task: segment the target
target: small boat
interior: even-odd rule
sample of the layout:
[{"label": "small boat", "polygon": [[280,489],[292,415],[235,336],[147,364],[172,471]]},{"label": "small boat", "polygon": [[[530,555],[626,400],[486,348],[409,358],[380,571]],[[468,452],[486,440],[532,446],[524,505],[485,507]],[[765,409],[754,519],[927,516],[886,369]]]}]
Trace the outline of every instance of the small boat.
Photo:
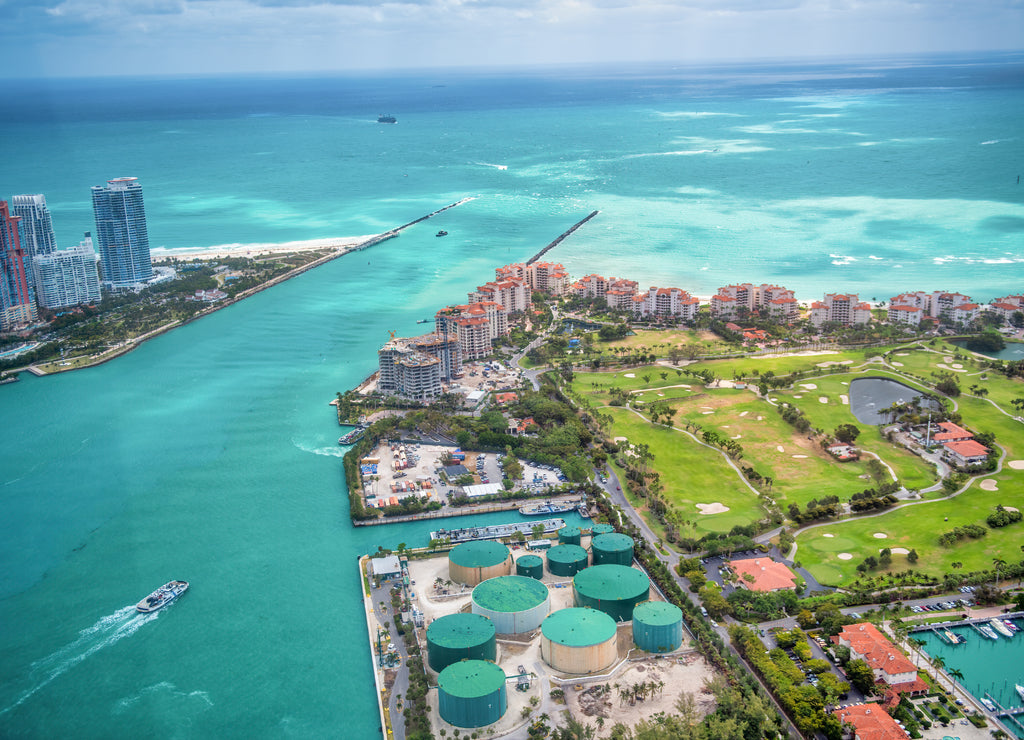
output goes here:
[{"label": "small boat", "polygon": [[1003,623],[1014,633],[1018,632],[1020,628],[1013,622],[1008,619],[1003,619]]},{"label": "small boat", "polygon": [[992,629],[996,632],[1005,637],[1012,637],[1014,633],[998,618],[993,618],[989,623]]},{"label": "small boat", "polygon": [[961,640],[959,636],[947,629],[943,631],[943,633],[947,640],[953,645],[960,644]]},{"label": "small boat", "polygon": [[986,697],[981,697],[980,701],[989,712],[995,712],[996,708],[994,704],[991,700]]},{"label": "small boat", "polygon": [[376,122],[381,123],[392,124],[397,123],[397,119],[395,117],[388,114],[380,114]]},{"label": "small boat", "polygon": [[179,581],[175,580],[167,583],[159,588],[137,603],[136,608],[138,612],[144,613],[148,613],[156,611],[166,606],[183,594],[189,588],[189,583],[185,581]]},{"label": "small boat", "polygon": [[441,230],[437,232],[435,236],[437,237],[441,237],[449,235],[448,234],[448,232],[444,230]]},{"label": "small boat", "polygon": [[1023,686],[1019,684],[1015,684],[1015,689],[1018,694],[1022,700],[1023,702],[1024,700],[1024,686]]},{"label": "small boat", "polygon": [[583,518],[590,519],[591,517],[588,506],[584,500],[579,505],[577,509],[577,513]]},{"label": "small boat", "polygon": [[353,429],[339,438],[338,443],[340,445],[344,445],[353,444],[361,439],[366,429],[360,426]]},{"label": "small boat", "polygon": [[977,627],[981,633],[986,637],[993,640],[998,640],[998,635],[994,632],[990,626],[986,625],[981,625]]}]

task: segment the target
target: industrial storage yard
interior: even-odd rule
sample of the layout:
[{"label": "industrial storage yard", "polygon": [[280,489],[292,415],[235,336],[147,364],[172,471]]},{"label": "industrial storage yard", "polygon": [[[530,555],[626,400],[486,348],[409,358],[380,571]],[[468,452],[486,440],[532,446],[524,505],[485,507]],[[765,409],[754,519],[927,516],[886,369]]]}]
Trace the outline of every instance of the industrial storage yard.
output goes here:
[{"label": "industrial storage yard", "polygon": [[[713,709],[713,698],[704,691],[705,681],[715,676],[713,670],[692,647],[677,607],[663,601],[642,570],[632,566],[632,541],[625,536],[607,532],[607,525],[596,525],[596,538],[568,526],[560,535],[561,545],[545,550],[512,549],[493,541],[470,542],[435,557],[407,561],[408,593],[413,608],[422,614],[422,627],[415,631],[428,668],[429,683],[440,687],[428,693],[433,730],[470,732],[481,726],[488,736],[500,736],[524,725],[543,712],[554,719],[566,710],[577,720],[597,727],[597,717],[604,719],[598,736],[606,736],[617,721],[629,725],[658,713],[672,711],[679,695],[690,693],[701,715]],[[555,701],[550,692],[564,691],[564,701]],[[552,575],[548,564],[552,564],[563,575]],[[642,642],[651,652],[636,647]],[[592,550],[595,565],[589,565]]]}]

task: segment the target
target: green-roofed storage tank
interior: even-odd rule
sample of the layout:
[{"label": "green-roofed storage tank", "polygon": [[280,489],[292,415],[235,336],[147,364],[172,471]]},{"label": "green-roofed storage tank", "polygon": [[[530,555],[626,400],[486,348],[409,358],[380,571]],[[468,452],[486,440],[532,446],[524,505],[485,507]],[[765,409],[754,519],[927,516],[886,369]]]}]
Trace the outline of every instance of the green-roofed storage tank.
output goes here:
[{"label": "green-roofed storage tank", "polygon": [[512,559],[511,552],[504,544],[491,540],[479,540],[462,543],[453,548],[449,554],[449,576],[452,581],[470,586],[474,586],[486,579],[511,573]]},{"label": "green-roofed storage tank", "polygon": [[592,566],[581,571],[573,579],[575,606],[589,607],[601,610],[617,621],[631,621],[634,605],[649,599],[650,583],[648,576],[639,570],[627,566],[610,564]]},{"label": "green-roofed storage tank", "polygon": [[539,580],[543,579],[543,560],[540,556],[534,555],[524,555],[515,560],[516,571],[516,575],[530,577]]},{"label": "green-roofed storage tank", "polygon": [[558,530],[558,538],[560,544],[566,544],[581,545],[581,531],[579,527],[575,526],[566,526]]},{"label": "green-roofed storage tank", "polygon": [[506,675],[495,663],[481,660],[467,660],[450,665],[441,672],[438,678],[438,692],[439,712],[442,719],[452,725],[462,728],[482,727],[498,721],[507,710]]},{"label": "green-roofed storage tank", "polygon": [[464,659],[487,660],[496,661],[496,627],[487,617],[469,613],[456,613],[438,618],[429,625],[426,632],[428,666],[436,672],[440,672],[450,665]]},{"label": "green-roofed storage tank", "polygon": [[552,613],[542,622],[541,656],[555,670],[575,674],[587,674],[604,670],[614,663],[618,656],[617,641],[617,627],[615,621],[603,612],[587,608],[566,608]]},{"label": "green-roofed storage tank", "polygon": [[682,611],[678,606],[665,602],[648,601],[635,606],[633,613],[633,636],[637,647],[648,652],[657,653],[672,652],[680,647],[683,637]]},{"label": "green-roofed storage tank", "polygon": [[474,587],[471,598],[473,614],[485,616],[490,620],[499,634],[520,634],[536,629],[550,611],[550,596],[547,586],[540,581],[526,576],[510,575],[489,579]]},{"label": "green-roofed storage tank", "polygon": [[612,524],[606,523],[597,523],[592,526],[591,531],[593,537],[598,535],[612,533],[616,532]]},{"label": "green-roofed storage tank", "polygon": [[631,565],[633,559],[634,545],[633,539],[625,534],[612,533],[596,535],[592,540],[591,547],[594,565],[614,564],[627,566]]},{"label": "green-roofed storage tank", "polygon": [[553,575],[567,577],[571,577],[588,566],[588,552],[579,545],[566,544],[556,546],[547,551],[548,570]]}]

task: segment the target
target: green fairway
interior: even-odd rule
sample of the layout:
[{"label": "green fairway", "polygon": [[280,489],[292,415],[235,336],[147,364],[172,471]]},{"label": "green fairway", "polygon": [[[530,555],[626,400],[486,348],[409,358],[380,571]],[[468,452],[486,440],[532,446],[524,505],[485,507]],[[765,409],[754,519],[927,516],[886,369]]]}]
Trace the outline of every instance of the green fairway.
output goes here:
[{"label": "green fairway", "polygon": [[[764,516],[758,499],[740,480],[735,470],[724,460],[722,455],[695,442],[683,432],[660,425],[653,425],[625,408],[606,409],[614,418],[613,436],[624,437],[632,444],[647,444],[655,457],[651,467],[660,474],[666,500],[680,511],[683,519],[690,522],[700,535],[710,532],[727,532],[736,524],[749,524]],[[713,514],[702,514],[697,504],[711,505],[717,503],[723,505],[729,511]]]}]

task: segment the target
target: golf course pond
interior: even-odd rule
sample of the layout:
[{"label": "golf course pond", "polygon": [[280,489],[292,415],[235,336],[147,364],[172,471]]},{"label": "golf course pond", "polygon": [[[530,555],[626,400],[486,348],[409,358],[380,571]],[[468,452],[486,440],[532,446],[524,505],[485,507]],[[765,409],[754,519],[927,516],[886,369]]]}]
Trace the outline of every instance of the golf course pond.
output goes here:
[{"label": "golf course pond", "polygon": [[[894,404],[910,403],[914,397],[922,398],[924,393],[894,380],[877,378],[862,378],[851,381],[849,390],[851,412],[860,423],[873,425],[890,421],[886,412]],[[922,408],[928,408],[932,401],[922,401]]]}]

